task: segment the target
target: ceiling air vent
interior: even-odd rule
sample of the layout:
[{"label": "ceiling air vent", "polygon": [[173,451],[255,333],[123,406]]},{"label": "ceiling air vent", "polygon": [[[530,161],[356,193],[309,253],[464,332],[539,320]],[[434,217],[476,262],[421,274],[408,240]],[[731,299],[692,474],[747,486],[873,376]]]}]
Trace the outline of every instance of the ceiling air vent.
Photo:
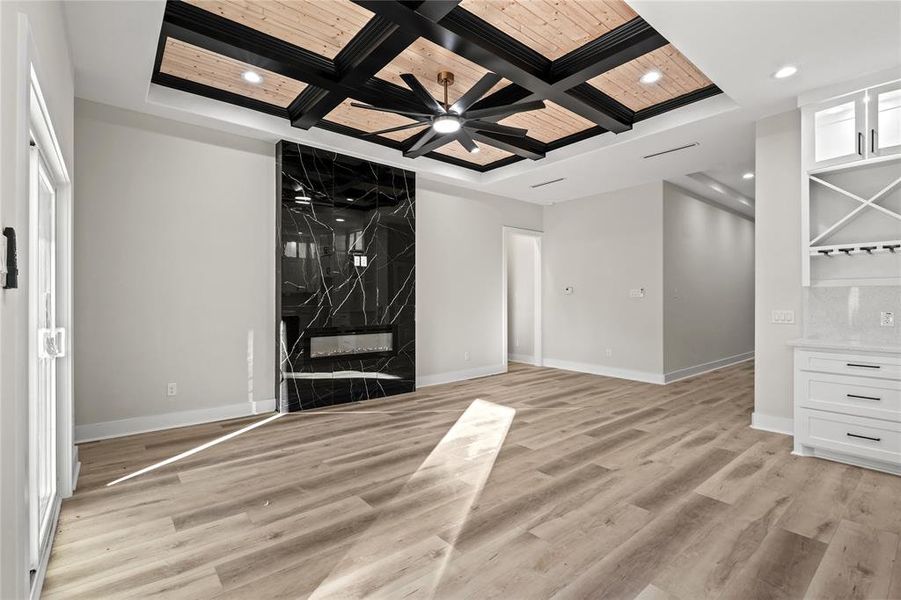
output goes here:
[{"label": "ceiling air vent", "polygon": [[555,179],[535,184],[530,186],[533,189],[541,187],[562,181],[566,179],[565,177]]},{"label": "ceiling air vent", "polygon": [[675,152],[694,147],[699,146],[699,142],[695,142],[689,144],[669,149],[643,156],[644,159],[648,159],[670,153]]}]

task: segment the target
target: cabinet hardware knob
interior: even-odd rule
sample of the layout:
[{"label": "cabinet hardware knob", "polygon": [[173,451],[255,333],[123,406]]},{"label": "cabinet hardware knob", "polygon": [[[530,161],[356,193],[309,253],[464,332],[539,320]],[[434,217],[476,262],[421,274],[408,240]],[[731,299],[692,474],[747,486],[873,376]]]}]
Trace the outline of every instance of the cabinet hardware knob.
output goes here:
[{"label": "cabinet hardware knob", "polygon": [[850,437],[869,440],[878,442],[881,441],[881,438],[867,436],[851,433],[850,432],[845,434],[849,437]]},{"label": "cabinet hardware knob", "polygon": [[860,399],[876,401],[881,401],[881,397],[875,397],[862,395],[852,394],[848,393],[850,394],[846,394],[847,398]]}]

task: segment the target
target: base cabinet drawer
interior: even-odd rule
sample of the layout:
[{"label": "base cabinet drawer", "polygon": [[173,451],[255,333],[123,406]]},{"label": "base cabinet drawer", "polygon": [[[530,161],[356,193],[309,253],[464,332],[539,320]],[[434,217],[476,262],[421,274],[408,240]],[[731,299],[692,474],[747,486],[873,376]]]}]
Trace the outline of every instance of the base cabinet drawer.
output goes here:
[{"label": "base cabinet drawer", "polygon": [[799,350],[796,356],[797,368],[801,370],[831,373],[855,376],[879,378],[901,380],[901,358],[894,356],[854,354],[844,354]]},{"label": "base cabinet drawer", "polygon": [[843,413],[858,416],[897,421],[901,421],[901,381],[802,371],[797,373],[798,380],[797,384],[798,400],[802,407]]},{"label": "base cabinet drawer", "polygon": [[880,420],[810,409],[798,409],[799,421],[797,431],[800,443],[815,448],[820,448],[853,456],[871,459],[893,464],[901,465],[901,423]]}]

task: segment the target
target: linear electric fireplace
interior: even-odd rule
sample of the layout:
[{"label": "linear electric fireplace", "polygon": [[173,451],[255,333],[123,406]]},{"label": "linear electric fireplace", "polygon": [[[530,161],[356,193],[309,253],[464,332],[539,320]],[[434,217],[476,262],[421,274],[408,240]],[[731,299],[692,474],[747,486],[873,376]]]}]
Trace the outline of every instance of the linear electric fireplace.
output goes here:
[{"label": "linear electric fireplace", "polygon": [[304,343],[305,351],[311,360],[340,358],[347,359],[358,359],[379,356],[390,356],[395,354],[395,327],[376,327],[310,329]]},{"label": "linear electric fireplace", "polygon": [[364,400],[415,390],[415,175],[408,171],[283,141],[277,145],[279,206],[277,261],[277,284],[278,394],[280,410],[294,411]]}]

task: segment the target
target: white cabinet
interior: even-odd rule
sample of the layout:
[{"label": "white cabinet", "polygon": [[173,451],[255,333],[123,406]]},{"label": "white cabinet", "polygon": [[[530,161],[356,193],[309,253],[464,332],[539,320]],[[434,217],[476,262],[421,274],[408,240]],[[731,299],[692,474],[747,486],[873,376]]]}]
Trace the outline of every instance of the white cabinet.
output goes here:
[{"label": "white cabinet", "polygon": [[901,352],[883,352],[816,348],[815,344],[799,343],[795,350],[794,449],[796,455],[820,457],[901,475]]},{"label": "white cabinet", "polygon": [[868,153],[872,156],[883,156],[901,153],[901,81],[871,89],[867,91],[868,123]]},{"label": "white cabinet", "polygon": [[813,162],[816,167],[821,167],[863,160],[866,155],[865,133],[867,116],[864,91],[859,93],[834,99],[816,106],[812,110],[814,144],[813,153]]},{"label": "white cabinet", "polygon": [[812,145],[805,162],[805,169],[814,170],[901,153],[901,82],[897,81],[883,85],[836,97],[804,108],[805,128],[812,139]]}]

